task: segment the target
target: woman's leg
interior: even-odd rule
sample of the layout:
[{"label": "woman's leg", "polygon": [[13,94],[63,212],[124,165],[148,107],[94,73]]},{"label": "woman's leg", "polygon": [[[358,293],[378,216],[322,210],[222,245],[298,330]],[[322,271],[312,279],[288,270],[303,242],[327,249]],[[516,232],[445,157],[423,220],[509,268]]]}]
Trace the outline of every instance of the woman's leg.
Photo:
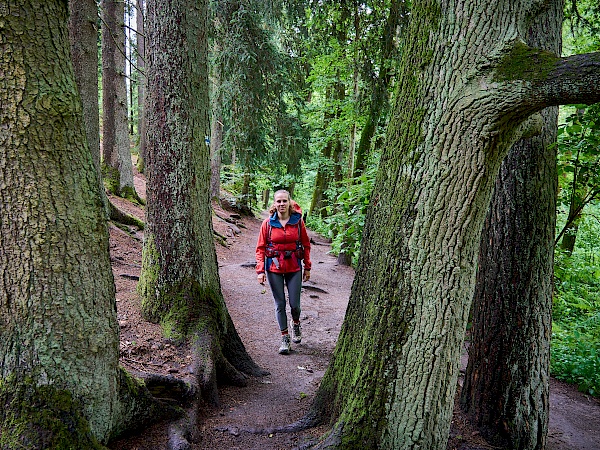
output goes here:
[{"label": "woman's leg", "polygon": [[300,319],[301,308],[300,301],[302,282],[302,271],[297,271],[299,272],[287,273],[285,275],[285,280],[287,287],[289,296],[289,300],[291,311],[292,318],[294,323],[298,323]]},{"label": "woman's leg", "polygon": [[286,309],[286,301],[284,287],[284,275],[266,271],[267,277],[273,296],[276,309],[276,318],[281,331],[286,331],[288,327]]}]

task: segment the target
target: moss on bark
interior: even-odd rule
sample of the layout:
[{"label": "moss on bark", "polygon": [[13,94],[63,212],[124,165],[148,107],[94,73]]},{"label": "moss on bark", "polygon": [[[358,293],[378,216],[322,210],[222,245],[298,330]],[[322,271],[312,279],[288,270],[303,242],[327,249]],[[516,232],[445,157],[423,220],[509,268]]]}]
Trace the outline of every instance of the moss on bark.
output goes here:
[{"label": "moss on bark", "polygon": [[30,449],[105,449],[91,433],[89,424],[83,414],[81,405],[73,399],[71,393],[65,390],[60,390],[49,385],[37,386],[31,378],[19,379],[13,377],[0,382],[0,438],[0,447],[4,450],[21,449],[25,448]]},{"label": "moss on bark", "polygon": [[500,82],[514,80],[541,81],[546,79],[551,72],[555,69],[560,57],[552,52],[538,48],[533,48],[521,41],[515,41],[508,52],[503,56],[495,71],[494,81]]},{"label": "moss on bark", "polygon": [[114,195],[120,195],[120,175],[118,170],[110,166],[103,162],[101,168],[102,172],[102,176],[105,187],[108,191],[110,193]]},{"label": "moss on bark", "polygon": [[198,320],[207,320],[212,315],[219,316],[223,305],[219,305],[220,294],[212,289],[203,287],[194,279],[183,279],[173,283],[160,282],[160,273],[159,256],[152,235],[148,235],[143,249],[142,264],[143,268],[137,288],[142,300],[142,312],[145,318],[155,323],[160,323],[166,335],[177,340],[185,338],[191,332],[197,330],[201,325]]}]

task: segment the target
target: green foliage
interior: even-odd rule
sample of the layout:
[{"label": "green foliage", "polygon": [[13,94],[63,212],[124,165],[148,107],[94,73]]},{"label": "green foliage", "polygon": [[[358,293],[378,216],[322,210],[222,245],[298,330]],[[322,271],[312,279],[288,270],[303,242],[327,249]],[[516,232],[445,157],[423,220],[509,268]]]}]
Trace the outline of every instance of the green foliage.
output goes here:
[{"label": "green foliage", "polygon": [[600,4],[595,0],[578,0],[565,3],[565,20],[563,29],[564,47],[564,53],[569,54],[584,53],[596,51],[600,48]]},{"label": "green foliage", "polygon": [[557,249],[555,257],[555,292],[553,304],[553,337],[551,347],[551,372],[555,377],[578,385],[579,389],[593,395],[600,396],[600,248],[596,239],[600,231],[600,225],[594,217],[599,207],[591,206],[591,214],[584,217],[579,228],[579,238],[572,254]]},{"label": "green foliage", "polygon": [[566,216],[562,230],[558,233],[557,241],[567,232],[573,232],[574,226],[581,216],[585,207],[596,200],[600,194],[600,103],[590,106],[576,105],[573,112],[566,119],[565,123],[560,126],[558,131],[557,150],[558,157],[557,166],[560,189],[558,199],[558,208],[566,212]]},{"label": "green foliage", "polygon": [[325,220],[328,227],[328,234],[332,239],[332,250],[334,254],[339,254],[343,246],[345,252],[351,256],[352,264],[355,266],[358,260],[362,238],[367,208],[369,204],[375,178],[375,168],[371,166],[371,169],[358,178],[353,180],[353,184],[349,186],[339,194],[333,206],[328,208],[332,211]]},{"label": "green foliage", "polygon": [[581,324],[582,332],[578,331],[578,328],[566,330],[558,329],[553,332],[553,341],[551,349],[551,369],[554,376],[567,382],[577,384],[580,391],[596,396],[600,396],[600,344],[598,340],[598,334],[600,334],[600,314],[594,317],[596,337],[589,334],[589,326]]},{"label": "green foliage", "polygon": [[[551,345],[551,372],[555,377],[578,385],[580,390],[599,397],[600,390],[600,261],[597,240],[600,230],[596,217],[598,210],[596,203],[600,187],[598,158],[600,153],[600,104],[590,106],[580,105],[568,108],[570,112],[564,124],[560,126],[558,138],[558,172],[559,176],[558,217],[559,230],[556,242],[564,235],[571,234],[573,240],[577,232],[577,241],[572,253],[557,248],[555,255],[555,292],[553,304],[553,337]],[[600,48],[600,5],[594,0],[579,0],[566,3],[563,53],[571,54],[595,51]]]},{"label": "green foliage", "polygon": [[213,47],[218,50],[213,54],[213,63],[220,74],[220,82],[213,95],[222,98],[222,113],[224,124],[223,156],[226,162],[228,155],[237,155],[235,162],[249,172],[256,173],[266,166],[274,167],[280,175],[291,174],[297,177],[301,159],[306,152],[308,139],[301,120],[302,106],[298,99],[294,61],[290,54],[283,52],[274,14],[281,10],[275,3],[255,0],[226,0],[212,3],[216,34]]}]

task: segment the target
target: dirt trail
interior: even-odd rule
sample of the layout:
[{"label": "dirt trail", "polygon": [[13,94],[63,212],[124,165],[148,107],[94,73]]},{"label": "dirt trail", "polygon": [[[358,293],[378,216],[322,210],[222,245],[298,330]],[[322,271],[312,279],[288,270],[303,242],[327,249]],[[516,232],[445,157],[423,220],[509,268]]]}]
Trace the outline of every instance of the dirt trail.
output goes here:
[{"label": "dirt trail", "polygon": [[246,388],[225,387],[221,391],[222,407],[207,416],[202,432],[204,437],[202,449],[288,449],[300,443],[314,434],[319,435],[319,430],[302,433],[282,434],[278,433],[254,434],[244,430],[272,428],[285,425],[301,418],[307,410],[334,348],[349,296],[354,273],[352,269],[337,265],[336,258],[327,253],[331,249],[319,236],[309,232],[314,242],[311,252],[313,264],[311,279],[303,288],[301,297],[303,338],[301,344],[292,344],[292,352],[288,355],[279,355],[280,334],[276,321],[272,296],[268,287],[257,283],[254,268],[241,266],[254,261],[254,250],[260,224],[260,220],[245,220],[246,227],[236,238],[231,250],[218,249],[219,267],[224,296],[234,323],[249,353],[259,365],[269,371],[270,375],[261,379],[252,379]]},{"label": "dirt trail", "polygon": [[[254,250],[261,220],[245,218],[240,229],[216,217],[213,221],[215,230],[228,237],[229,249],[217,244],[217,251],[222,288],[228,308],[237,329],[249,353],[259,365],[270,372],[269,376],[250,380],[246,388],[224,387],[220,390],[221,407],[205,411],[201,431],[202,441],[193,445],[193,449],[232,450],[269,450],[290,449],[321,435],[325,430],[321,428],[298,433],[254,433],[249,431],[284,426],[301,418],[307,411],[333,351],[349,297],[354,274],[353,269],[337,265],[336,258],[329,254],[330,247],[317,234],[309,233],[317,245],[312,246],[313,267],[310,279],[301,293],[303,337],[302,344],[292,344],[292,353],[286,356],[278,354],[279,336],[271,293],[267,286],[258,285],[253,267],[249,267],[254,261]],[[117,287],[118,316],[121,329],[121,362],[128,370],[169,374],[185,378],[191,377],[192,356],[186,346],[177,346],[162,336],[160,328],[143,320],[139,315],[139,298],[134,288],[141,264],[141,233],[131,235],[111,226],[111,259]],[[571,386],[553,380],[551,384],[551,411],[548,450],[600,450],[600,402],[578,392]],[[113,443],[110,448],[114,450],[159,450],[167,447],[166,426],[160,423],[138,436]],[[493,449],[470,429],[460,415],[455,415],[449,449]],[[143,212],[139,207],[117,199],[112,199],[123,209],[143,219]],[[144,187],[138,174],[138,193]],[[218,215],[227,216],[227,211],[218,210]]]}]

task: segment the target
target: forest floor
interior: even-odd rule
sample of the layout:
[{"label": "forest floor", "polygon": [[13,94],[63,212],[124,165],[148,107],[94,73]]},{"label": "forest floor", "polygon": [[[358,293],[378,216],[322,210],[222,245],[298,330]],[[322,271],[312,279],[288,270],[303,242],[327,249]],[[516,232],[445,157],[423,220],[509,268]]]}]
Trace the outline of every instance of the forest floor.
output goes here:
[{"label": "forest floor", "polygon": [[[222,289],[229,312],[247,350],[257,364],[271,373],[266,377],[249,379],[248,386],[242,388],[224,386],[220,388],[220,406],[203,410],[200,422],[200,440],[192,444],[192,449],[232,450],[276,450],[300,447],[323,434],[325,427],[291,433],[269,432],[270,428],[283,426],[299,419],[307,412],[334,349],[349,297],[354,274],[351,268],[338,265],[336,258],[329,253],[330,245],[321,237],[309,231],[313,243],[311,280],[304,285],[301,299],[303,336],[301,344],[292,344],[292,352],[286,356],[277,354],[280,340],[270,288],[258,284],[252,263],[261,218],[244,217],[234,225],[218,217],[230,217],[231,213],[214,204],[213,224],[215,231],[227,237],[227,247],[216,242],[216,248]],[[142,319],[139,311],[140,299],[135,289],[141,268],[142,232],[132,229],[128,232],[110,224],[110,251],[117,292],[118,319],[121,331],[120,344],[120,361],[123,366],[134,373],[139,372],[166,374],[185,379],[192,378],[192,355],[189,346],[176,344],[163,336],[160,327]],[[552,450],[600,450],[600,401],[579,392],[571,386],[552,379],[550,399],[550,425],[547,449]],[[137,435],[110,444],[111,450],[161,450],[167,448],[167,424],[160,423]],[[456,408],[447,449],[494,449],[468,423]],[[144,214],[142,207],[117,198],[110,199],[123,210],[142,219]],[[137,193],[145,198],[145,181],[142,175],[136,174],[135,179]],[[461,364],[466,366],[466,353]]]}]

